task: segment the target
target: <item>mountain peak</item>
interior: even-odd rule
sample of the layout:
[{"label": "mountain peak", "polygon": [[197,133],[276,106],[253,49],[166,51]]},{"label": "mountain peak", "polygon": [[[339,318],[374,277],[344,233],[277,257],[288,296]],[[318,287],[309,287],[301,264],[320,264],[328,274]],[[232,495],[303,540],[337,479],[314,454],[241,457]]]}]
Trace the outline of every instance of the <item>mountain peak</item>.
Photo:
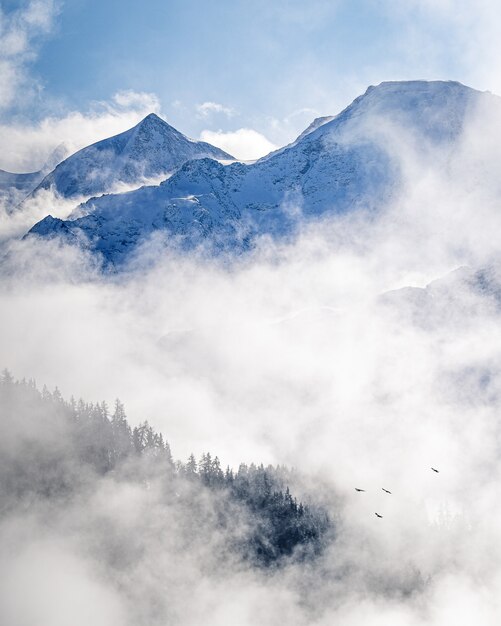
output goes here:
[{"label": "mountain peak", "polygon": [[136,125],[135,129],[148,129],[155,128],[172,131],[181,135],[182,134],[160,117],[156,114],[152,112],[146,116]]},{"label": "mountain peak", "polygon": [[147,115],[139,122],[138,126],[140,126],[144,124],[148,124],[152,123],[157,124],[168,125],[167,122],[166,122],[155,113],[152,112]]},{"label": "mountain peak", "polygon": [[[465,120],[482,98],[489,97],[498,98],[486,92],[481,92],[456,81],[428,80],[410,80],[406,81],[386,81],[368,87],[364,94],[359,96],[330,122],[322,125],[326,133],[341,131],[348,123],[354,130],[358,123],[360,132],[367,132],[367,125],[377,128],[377,120],[383,118],[409,130],[414,129],[424,137],[437,144],[454,140],[461,133]],[[314,137],[316,133],[309,133]]]},{"label": "mountain peak", "polygon": [[469,89],[472,88],[467,87],[458,81],[448,80],[443,80],[412,79],[408,80],[395,80],[383,81],[376,85],[369,85],[368,90],[376,88],[383,88],[389,86],[399,86],[402,88],[406,89],[413,86],[421,86],[425,85],[430,86],[451,85],[455,85]]},{"label": "mountain peak", "polygon": [[142,120],[144,121],[148,120],[148,119],[160,121],[163,121],[156,113],[152,112],[145,116],[146,117]]},{"label": "mountain peak", "polygon": [[107,138],[80,150],[63,161],[41,181],[39,187],[43,189],[51,188],[62,197],[85,196],[89,197],[112,191],[117,184],[136,186],[143,184],[145,180],[171,174],[188,161],[201,158],[232,159],[230,155],[216,147],[204,142],[193,141],[152,112],[132,128],[115,136]]},{"label": "mountain peak", "polygon": [[468,98],[477,97],[482,93],[457,81],[434,80],[430,81],[426,80],[407,80],[403,81],[384,81],[376,85],[372,85],[368,87],[364,94],[355,99],[354,103],[377,99],[382,100],[394,100],[398,103],[397,98],[402,98],[406,100],[418,98],[424,102],[430,99],[459,98]]}]

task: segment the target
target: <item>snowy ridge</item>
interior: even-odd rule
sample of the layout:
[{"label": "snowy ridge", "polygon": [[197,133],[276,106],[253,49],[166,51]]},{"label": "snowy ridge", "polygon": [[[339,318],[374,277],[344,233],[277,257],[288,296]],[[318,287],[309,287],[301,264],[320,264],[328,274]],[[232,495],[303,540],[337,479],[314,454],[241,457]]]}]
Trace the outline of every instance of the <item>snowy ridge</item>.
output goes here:
[{"label": "snowy ridge", "polygon": [[451,153],[460,137],[467,116],[481,98],[497,98],[453,82],[412,81],[383,83],[368,90],[337,116],[317,120],[291,144],[249,165],[236,162],[225,166],[210,158],[188,161],[167,180],[157,186],[145,187],[126,194],[114,194],[91,199],[79,207],[73,218],[57,225],[44,219],[29,232],[47,237],[60,232],[62,225],[74,236],[87,239],[91,248],[101,253],[107,261],[118,264],[140,243],[154,231],[161,230],[171,237],[183,239],[183,245],[190,247],[209,240],[219,248],[239,250],[252,244],[254,237],[264,234],[279,237],[293,233],[298,221],[316,219],[321,216],[360,209],[374,211],[396,194],[401,179],[400,162],[395,152],[397,141],[391,141],[397,128],[399,134],[412,133],[420,150]]}]

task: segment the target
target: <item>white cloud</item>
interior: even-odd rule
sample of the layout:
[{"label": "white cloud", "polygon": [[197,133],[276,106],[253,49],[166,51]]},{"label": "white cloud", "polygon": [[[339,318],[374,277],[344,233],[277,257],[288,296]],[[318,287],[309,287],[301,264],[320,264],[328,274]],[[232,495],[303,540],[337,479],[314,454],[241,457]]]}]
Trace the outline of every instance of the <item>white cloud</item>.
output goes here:
[{"label": "white cloud", "polygon": [[234,109],[215,102],[207,101],[196,106],[198,116],[202,118],[207,118],[210,114],[217,113],[226,115],[228,117],[232,117],[235,113]]},{"label": "white cloud", "polygon": [[210,143],[228,152],[239,159],[246,160],[253,160],[261,157],[278,148],[262,134],[250,128],[241,128],[234,131],[225,132],[221,130],[217,131],[203,130],[200,135],[200,139]]},{"label": "white cloud", "polygon": [[113,103],[125,109],[146,110],[153,112],[158,112],[160,109],[160,101],[155,93],[138,92],[131,90],[124,90],[116,93],[112,98]]},{"label": "white cloud", "polygon": [[57,11],[56,4],[51,0],[32,0],[28,5],[8,14],[2,11],[0,6],[0,109],[5,109],[13,105],[19,99],[25,100],[39,88],[35,80],[29,78],[27,67],[36,57],[36,44],[38,37],[49,34]]}]

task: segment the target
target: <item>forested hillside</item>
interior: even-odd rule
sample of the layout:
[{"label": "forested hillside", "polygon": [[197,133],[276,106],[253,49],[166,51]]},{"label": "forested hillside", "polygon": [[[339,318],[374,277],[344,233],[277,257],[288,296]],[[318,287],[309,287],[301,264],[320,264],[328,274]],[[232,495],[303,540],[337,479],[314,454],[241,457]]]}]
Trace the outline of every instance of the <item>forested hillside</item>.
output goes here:
[{"label": "forested hillside", "polygon": [[117,400],[112,411],[106,405],[64,400],[58,390],[50,392],[45,388],[40,392],[33,381],[16,381],[6,370],[0,380],[0,400],[1,420],[9,433],[1,443],[0,488],[3,514],[15,508],[45,501],[60,505],[85,496],[99,480],[107,479],[119,483],[126,481],[141,485],[146,490],[157,489],[163,505],[180,511],[192,524],[190,531],[200,538],[207,532],[207,541],[212,541],[214,533],[222,533],[222,542],[229,555],[237,555],[256,565],[265,566],[282,563],[285,558],[301,559],[313,557],[321,551],[323,544],[334,530],[325,511],[313,503],[298,502],[288,487],[295,473],[284,467],[241,464],[236,472],[229,467],[223,468],[217,456],[205,452],[198,462],[192,454],[185,463],[173,459],[169,443],[146,422],[134,427],[129,424],[122,403]]}]

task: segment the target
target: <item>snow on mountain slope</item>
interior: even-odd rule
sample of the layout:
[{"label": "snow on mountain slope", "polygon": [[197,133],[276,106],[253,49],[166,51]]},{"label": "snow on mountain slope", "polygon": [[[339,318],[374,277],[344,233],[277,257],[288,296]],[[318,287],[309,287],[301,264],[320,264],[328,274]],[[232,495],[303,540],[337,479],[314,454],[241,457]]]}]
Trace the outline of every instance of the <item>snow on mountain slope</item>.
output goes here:
[{"label": "snow on mountain slope", "polygon": [[52,189],[58,194],[66,198],[95,195],[111,191],[118,183],[131,184],[139,184],[145,179],[170,174],[187,160],[209,157],[216,159],[234,159],[229,154],[205,142],[192,141],[154,114],[150,114],[134,127],[116,136],[100,141],[77,152],[59,164],[38,186],[35,193],[40,189]]},{"label": "snow on mountain slope", "polygon": [[301,139],[308,134],[312,132],[321,126],[333,120],[335,116],[326,116],[315,118],[311,124],[299,135],[296,141]]},{"label": "snow on mountain slope", "polygon": [[254,236],[261,234],[280,236],[292,233],[299,219],[314,219],[327,213],[341,213],[361,207],[374,211],[397,193],[401,177],[401,156],[399,152],[403,135],[413,141],[417,150],[449,153],[461,135],[466,117],[479,99],[493,96],[475,91],[458,83],[413,81],[380,84],[369,89],[336,117],[315,122],[291,144],[249,165],[236,162],[225,166],[211,159],[188,161],[170,178],[157,186],[145,187],[127,194],[116,194],[91,199],[81,206],[64,222],[47,218],[33,227],[30,233],[45,236],[63,232],[87,239],[91,248],[101,252],[108,261],[118,263],[146,237],[156,230],[164,230],[170,236],[183,238],[184,245],[191,246],[208,239],[218,247],[238,249],[249,245]]}]

